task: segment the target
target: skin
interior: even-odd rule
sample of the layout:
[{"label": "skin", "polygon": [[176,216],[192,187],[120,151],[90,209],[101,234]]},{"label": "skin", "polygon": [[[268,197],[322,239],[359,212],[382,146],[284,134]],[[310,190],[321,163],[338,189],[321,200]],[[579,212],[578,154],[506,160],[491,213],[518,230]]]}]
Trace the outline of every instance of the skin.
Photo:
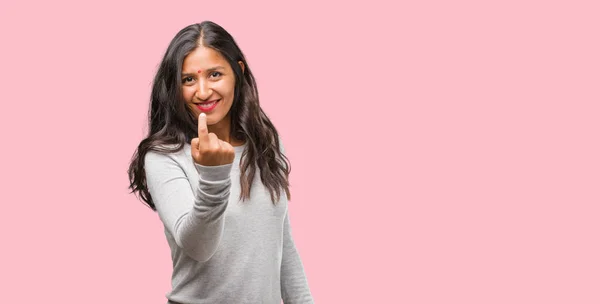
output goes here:
[{"label": "skin", "polygon": [[205,113],[200,113],[198,120],[198,137],[193,139],[191,143],[191,152],[194,162],[204,166],[216,166],[230,164],[234,161],[235,154],[234,148],[229,143],[219,139],[215,133],[209,133],[207,125],[207,117]]},{"label": "skin", "polygon": [[[235,82],[235,76],[232,68],[223,56],[216,50],[201,45],[185,57],[182,68],[182,94],[187,106],[198,116],[204,112],[197,107],[197,104],[209,101],[220,100],[214,109],[206,113],[206,118],[207,134],[213,133],[221,141],[228,143],[233,146],[238,146],[244,143],[236,140],[230,136],[230,122],[231,118],[229,112],[233,102]],[[245,67],[242,61],[238,62],[243,72]],[[199,124],[199,131],[201,127]]]}]

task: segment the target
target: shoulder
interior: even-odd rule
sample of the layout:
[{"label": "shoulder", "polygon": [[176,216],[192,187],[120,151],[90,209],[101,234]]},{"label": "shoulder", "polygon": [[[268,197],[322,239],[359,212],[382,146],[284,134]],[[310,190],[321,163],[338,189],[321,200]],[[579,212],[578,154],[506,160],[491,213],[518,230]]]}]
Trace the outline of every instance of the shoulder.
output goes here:
[{"label": "shoulder", "polygon": [[181,163],[186,157],[186,151],[189,152],[189,144],[185,144],[179,151],[175,151],[178,145],[173,144],[169,145],[160,145],[149,151],[145,154],[144,160],[145,166],[150,166],[159,165],[167,163]]}]

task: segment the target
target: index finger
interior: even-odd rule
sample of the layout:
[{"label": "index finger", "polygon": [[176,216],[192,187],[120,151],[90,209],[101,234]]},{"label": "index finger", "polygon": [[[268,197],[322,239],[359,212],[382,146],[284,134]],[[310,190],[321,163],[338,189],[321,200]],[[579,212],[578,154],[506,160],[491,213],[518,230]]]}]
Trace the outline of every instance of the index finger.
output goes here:
[{"label": "index finger", "polygon": [[205,113],[201,113],[198,118],[198,134],[199,142],[201,143],[205,143],[209,141],[208,134],[207,124],[206,119],[206,115]]}]

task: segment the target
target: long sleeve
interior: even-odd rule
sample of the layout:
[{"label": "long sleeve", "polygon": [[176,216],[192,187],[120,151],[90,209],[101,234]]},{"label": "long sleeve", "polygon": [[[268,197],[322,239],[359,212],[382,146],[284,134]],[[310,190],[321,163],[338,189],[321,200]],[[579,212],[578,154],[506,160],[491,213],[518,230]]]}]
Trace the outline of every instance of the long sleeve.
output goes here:
[{"label": "long sleeve", "polygon": [[162,154],[151,151],[146,154],[145,161],[145,168],[148,190],[156,207],[159,216],[168,231],[174,238],[176,243],[188,255],[197,261],[204,262],[208,261],[215,252],[220,242],[224,227],[224,215],[229,197],[231,184],[230,175],[232,164],[211,167],[203,166],[193,163],[199,176],[198,180],[198,191],[194,194],[190,182],[182,168],[171,155]]},{"label": "long sleeve", "polygon": [[302,262],[293,240],[288,212],[287,212],[284,220],[283,243],[283,252],[281,270],[281,293],[284,304],[299,304],[314,303],[309,287]]},{"label": "long sleeve", "polygon": [[[291,227],[289,217],[289,211],[287,211],[284,219],[283,240],[283,246],[281,272],[281,293],[284,304],[297,304],[314,303],[308,284],[306,276],[304,271],[304,267],[292,237]],[[285,149],[281,137],[278,137],[281,153],[285,155]]]}]

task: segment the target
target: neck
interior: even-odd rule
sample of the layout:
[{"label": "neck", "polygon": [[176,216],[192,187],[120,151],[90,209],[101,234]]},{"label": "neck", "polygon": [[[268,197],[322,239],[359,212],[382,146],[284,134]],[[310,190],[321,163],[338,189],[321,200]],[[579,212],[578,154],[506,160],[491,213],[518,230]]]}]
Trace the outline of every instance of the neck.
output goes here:
[{"label": "neck", "polygon": [[230,116],[228,115],[222,119],[222,120],[215,124],[208,126],[208,133],[214,133],[221,140],[229,143],[233,146],[238,146],[244,143],[240,142],[231,136]]},{"label": "neck", "polygon": [[211,125],[208,126],[208,132],[210,133],[214,133],[219,139],[223,141],[230,142],[230,130],[229,119],[224,118],[222,120],[215,124]]}]

